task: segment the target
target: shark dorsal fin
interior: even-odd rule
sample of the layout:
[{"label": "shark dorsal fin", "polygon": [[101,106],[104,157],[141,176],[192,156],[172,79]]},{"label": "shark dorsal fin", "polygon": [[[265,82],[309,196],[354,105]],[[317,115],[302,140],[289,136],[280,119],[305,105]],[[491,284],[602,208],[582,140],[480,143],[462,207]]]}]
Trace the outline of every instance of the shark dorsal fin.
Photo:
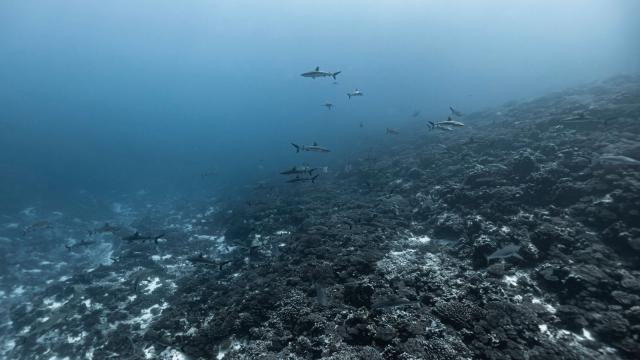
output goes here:
[{"label": "shark dorsal fin", "polygon": [[319,71],[320,67],[318,65],[315,69],[315,71]]},{"label": "shark dorsal fin", "polygon": [[313,146],[318,146],[317,142],[314,141],[313,144]]},{"label": "shark dorsal fin", "polygon": [[136,231],[134,234],[134,236],[139,237],[140,235],[139,231]]}]

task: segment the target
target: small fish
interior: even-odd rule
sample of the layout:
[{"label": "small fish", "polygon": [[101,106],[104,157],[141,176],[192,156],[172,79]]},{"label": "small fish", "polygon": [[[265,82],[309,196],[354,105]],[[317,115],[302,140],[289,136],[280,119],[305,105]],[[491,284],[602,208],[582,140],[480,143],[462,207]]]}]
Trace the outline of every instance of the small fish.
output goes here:
[{"label": "small fish", "polygon": [[420,110],[417,110],[412,113],[412,117],[417,117],[419,116],[421,112]]},{"label": "small fish", "polygon": [[354,91],[347,93],[347,94],[349,98],[359,96],[363,96],[363,94],[360,90],[356,88]]},{"label": "small fish", "polygon": [[290,169],[282,172],[279,174],[286,175],[308,174],[307,173],[311,176],[314,170],[315,172],[316,168],[312,168],[308,166],[294,166]]},{"label": "small fish", "polygon": [[219,270],[222,270],[223,266],[232,262],[230,260],[222,261],[219,262],[211,259],[206,258],[202,253],[200,253],[196,256],[195,256],[187,258],[188,261],[195,265],[199,265],[214,266],[219,268]]},{"label": "small fish", "polygon": [[120,228],[121,227],[110,225],[107,221],[104,225],[98,228],[91,230],[88,231],[89,235],[107,233],[113,233],[117,232]]},{"label": "small fish", "polygon": [[310,181],[311,183],[315,183],[316,178],[320,175],[314,175],[316,176],[306,178],[298,176],[295,177],[295,178],[288,180],[287,179],[287,183],[291,183],[304,182]]},{"label": "small fish", "polygon": [[491,260],[498,259],[516,258],[520,260],[524,260],[518,253],[521,247],[517,245],[513,244],[509,244],[497,250],[491,254],[486,257],[487,262],[490,262]]},{"label": "small fish", "polygon": [[314,141],[313,145],[298,145],[294,143],[290,143],[296,148],[296,153],[300,152],[300,150],[304,151],[315,152],[320,152],[325,153],[330,152],[330,150],[324,147],[319,146],[316,141],[315,143]]},{"label": "small fish", "polygon": [[159,239],[166,235],[166,233],[163,233],[159,235],[155,236],[146,236],[142,235],[137,231],[133,234],[122,238],[122,240],[131,242],[138,241],[142,241],[143,243],[147,240],[153,240],[157,244]]},{"label": "small fish", "polygon": [[336,80],[336,76],[342,72],[340,71],[334,72],[330,72],[320,71],[320,67],[318,66],[312,71],[306,72],[300,75],[304,77],[309,77],[313,79],[320,77],[331,77],[335,80]]},{"label": "small fish", "polygon": [[360,122],[359,125],[360,128],[363,128],[364,127],[364,123],[362,122]]},{"label": "small fish", "polygon": [[330,110],[335,106],[331,103],[328,102],[324,104],[321,106],[325,106],[328,110]]},{"label": "small fish", "polygon": [[85,247],[91,245],[96,244],[96,241],[90,240],[82,240],[80,241],[70,245],[66,244],[64,245],[70,253],[73,250],[71,249],[79,248],[85,246]]},{"label": "small fish", "polygon": [[396,129],[390,128],[386,128],[386,133],[392,135],[396,135],[401,134]]},{"label": "small fish", "polygon": [[463,115],[464,114],[459,111],[455,109],[451,106],[449,108],[451,112],[451,114],[458,117],[462,117]]}]

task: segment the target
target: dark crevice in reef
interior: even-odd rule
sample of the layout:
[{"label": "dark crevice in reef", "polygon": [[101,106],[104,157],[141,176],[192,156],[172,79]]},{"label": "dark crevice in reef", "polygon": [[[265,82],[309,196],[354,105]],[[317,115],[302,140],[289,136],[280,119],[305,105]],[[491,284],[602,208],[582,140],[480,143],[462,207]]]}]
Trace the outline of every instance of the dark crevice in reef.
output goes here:
[{"label": "dark crevice in reef", "polygon": [[[158,247],[173,257],[157,261],[125,249],[116,263],[76,277],[41,296],[65,299],[81,291],[104,309],[81,308],[78,294],[61,307],[63,316],[81,315],[66,326],[80,325],[95,337],[91,344],[103,357],[116,352],[123,358],[143,357],[142,350],[166,355],[169,348],[196,358],[213,359],[224,351],[226,359],[483,359],[631,359],[640,357],[640,79],[627,76],[463,117],[466,128],[452,132],[415,131],[415,135],[388,141],[376,151],[377,159],[354,159],[342,170],[323,177],[321,182],[286,189],[254,191],[249,199],[220,205],[219,211],[205,217],[208,229],[224,229],[225,241],[218,256],[232,261],[221,269],[190,268],[181,261],[205,243],[181,233]],[[21,305],[13,310],[16,326],[38,323],[19,337],[13,358],[42,347],[35,339],[65,328],[34,320],[45,315]],[[152,305],[152,321],[144,329],[126,319]],[[175,286],[165,285],[148,297],[144,287],[155,276],[162,282],[175,281]],[[136,309],[120,305],[132,294],[138,294]],[[124,280],[107,282],[112,273],[119,274]],[[118,324],[115,331],[105,331],[108,322]],[[97,300],[107,291],[110,299]]]}]

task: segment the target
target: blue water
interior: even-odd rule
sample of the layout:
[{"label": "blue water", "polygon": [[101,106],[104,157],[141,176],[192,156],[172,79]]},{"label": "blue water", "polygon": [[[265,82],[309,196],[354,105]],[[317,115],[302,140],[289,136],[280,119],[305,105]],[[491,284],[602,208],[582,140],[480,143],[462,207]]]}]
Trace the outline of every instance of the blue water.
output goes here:
[{"label": "blue water", "polygon": [[[368,135],[381,133],[385,127],[403,128],[415,110],[421,110],[421,119],[445,117],[451,104],[469,113],[513,99],[524,98],[614,75],[640,72],[639,4],[636,0],[500,1],[274,1],[58,1],[4,0],[0,4],[0,210],[12,212],[32,205],[51,208],[71,207],[89,197],[107,203],[119,194],[142,190],[159,198],[173,193],[184,197],[243,191],[243,186],[274,177],[279,171],[308,160],[327,167],[365,147]],[[330,155],[305,157],[295,154],[290,142],[309,144],[315,141],[332,149]],[[336,83],[326,78],[311,80],[299,75],[318,66],[327,71],[342,71]],[[359,88],[366,96],[348,101],[346,92]],[[336,104],[331,112],[321,106],[326,100]],[[203,179],[200,174],[214,170],[218,175]]]}]

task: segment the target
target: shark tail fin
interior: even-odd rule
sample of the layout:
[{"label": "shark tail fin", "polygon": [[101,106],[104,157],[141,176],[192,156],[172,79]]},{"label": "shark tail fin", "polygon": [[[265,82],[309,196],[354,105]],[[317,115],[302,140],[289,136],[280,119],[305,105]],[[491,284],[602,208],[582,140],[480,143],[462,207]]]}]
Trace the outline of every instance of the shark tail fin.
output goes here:
[{"label": "shark tail fin", "polygon": [[296,153],[299,153],[300,149],[300,146],[294,143],[292,143],[290,144],[296,148]]},{"label": "shark tail fin", "polygon": [[315,168],[310,169],[308,172],[310,177],[311,175],[312,177],[313,172],[317,169]]},{"label": "shark tail fin", "polygon": [[435,128],[435,124],[431,121],[428,121],[429,124],[428,125],[430,130],[433,130]]},{"label": "shark tail fin", "polygon": [[350,99],[352,95],[349,93],[347,94],[349,99]]},{"label": "shark tail fin", "polygon": [[331,75],[334,80],[336,80],[336,76],[340,74],[341,72],[342,71],[338,71],[331,74]]},{"label": "shark tail fin", "polygon": [[311,182],[314,183],[315,183],[316,178],[320,175],[318,174],[312,177],[311,178]]},{"label": "shark tail fin", "polygon": [[66,249],[70,252],[71,252],[72,248],[70,245],[66,244],[64,245]]}]

